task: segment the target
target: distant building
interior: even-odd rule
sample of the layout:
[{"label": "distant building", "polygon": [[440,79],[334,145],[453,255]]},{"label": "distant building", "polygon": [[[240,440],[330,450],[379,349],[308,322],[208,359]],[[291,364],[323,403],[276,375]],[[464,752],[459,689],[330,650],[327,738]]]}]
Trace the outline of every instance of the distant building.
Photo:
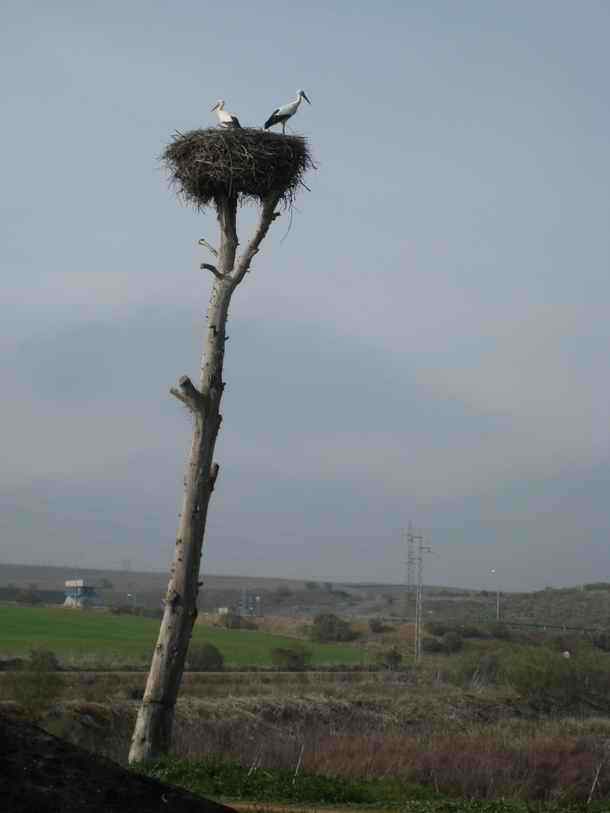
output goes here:
[{"label": "distant building", "polygon": [[261,615],[261,600],[260,596],[246,590],[242,590],[241,599],[237,609],[237,613],[242,616],[248,616],[253,617]]},{"label": "distant building", "polygon": [[99,605],[101,602],[93,586],[87,585],[83,579],[78,579],[74,580],[67,580],[65,583],[65,596],[64,607],[83,608]]}]

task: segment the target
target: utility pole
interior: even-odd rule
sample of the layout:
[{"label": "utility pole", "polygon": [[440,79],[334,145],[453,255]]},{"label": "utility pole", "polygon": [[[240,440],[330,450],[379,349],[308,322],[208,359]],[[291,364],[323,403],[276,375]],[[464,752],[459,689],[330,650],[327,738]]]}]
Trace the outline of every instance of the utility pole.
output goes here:
[{"label": "utility pole", "polygon": [[[496,576],[496,621],[499,622],[501,621],[500,600],[500,589],[499,582]],[[495,576],[496,574],[496,569],[492,568],[490,571],[491,574]]]},{"label": "utility pole", "polygon": [[431,552],[431,547],[424,544],[424,536],[412,534],[415,541],[415,547],[417,571],[416,607],[415,628],[414,658],[416,665],[421,658],[422,652],[423,607],[423,558],[425,553]]},{"label": "utility pole", "polygon": [[416,582],[416,549],[415,545],[416,539],[413,530],[413,526],[410,521],[407,529],[403,529],[402,534],[406,557],[405,562],[406,569],[405,574],[404,616],[406,621],[409,617],[409,612],[415,592]]}]

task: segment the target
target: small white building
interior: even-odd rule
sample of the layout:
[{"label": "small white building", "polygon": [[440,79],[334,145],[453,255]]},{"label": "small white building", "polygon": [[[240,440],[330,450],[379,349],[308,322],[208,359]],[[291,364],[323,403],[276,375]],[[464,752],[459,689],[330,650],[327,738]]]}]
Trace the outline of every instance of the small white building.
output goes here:
[{"label": "small white building", "polygon": [[64,606],[82,609],[96,605],[100,603],[99,597],[97,595],[95,589],[92,585],[87,585],[83,579],[65,580],[65,597]]}]

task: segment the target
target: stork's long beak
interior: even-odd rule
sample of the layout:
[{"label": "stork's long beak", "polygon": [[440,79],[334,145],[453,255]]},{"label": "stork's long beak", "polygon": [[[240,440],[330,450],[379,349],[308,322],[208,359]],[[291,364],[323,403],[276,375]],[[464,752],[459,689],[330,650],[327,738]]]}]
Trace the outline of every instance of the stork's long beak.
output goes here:
[{"label": "stork's long beak", "polygon": [[303,96],[306,101],[311,105],[311,103],[307,96],[305,92],[303,92]]},{"label": "stork's long beak", "polygon": [[212,112],[217,109],[218,105],[218,103],[214,103],[216,104],[211,108],[211,112]]}]

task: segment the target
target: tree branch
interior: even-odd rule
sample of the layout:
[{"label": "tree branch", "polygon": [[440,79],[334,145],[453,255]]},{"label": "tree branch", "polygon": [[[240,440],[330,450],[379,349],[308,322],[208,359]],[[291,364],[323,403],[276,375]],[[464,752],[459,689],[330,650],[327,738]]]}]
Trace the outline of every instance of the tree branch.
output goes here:
[{"label": "tree branch", "polygon": [[216,278],[221,280],[225,279],[225,275],[220,272],[214,265],[205,263],[201,263],[199,268],[202,270],[209,270]]},{"label": "tree branch", "polygon": [[237,196],[233,194],[219,197],[216,203],[217,215],[220,231],[220,245],[218,255],[218,265],[221,273],[228,277],[233,270],[238,243],[238,239],[236,226],[237,200]]},{"label": "tree branch", "polygon": [[214,256],[218,257],[218,252],[205,238],[201,238],[200,240],[199,238],[198,244],[208,249]]},{"label": "tree branch", "polygon": [[266,235],[272,222],[281,214],[275,211],[276,207],[279,202],[281,195],[277,193],[269,195],[264,201],[256,231],[247,245],[245,250],[239,259],[235,270],[231,276],[233,283],[233,287],[236,287],[242,280],[249,269],[252,259],[259,250],[260,244]]},{"label": "tree branch", "polygon": [[175,397],[186,405],[193,412],[197,412],[201,413],[205,412],[207,402],[205,396],[198,390],[195,387],[188,376],[183,376],[178,380],[179,388],[170,388],[170,393]]}]

